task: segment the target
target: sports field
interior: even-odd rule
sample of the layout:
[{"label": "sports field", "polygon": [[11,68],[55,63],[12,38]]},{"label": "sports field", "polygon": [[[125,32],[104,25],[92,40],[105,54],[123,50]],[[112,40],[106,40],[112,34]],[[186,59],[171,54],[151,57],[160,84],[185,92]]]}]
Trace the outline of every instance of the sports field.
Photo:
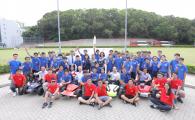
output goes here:
[{"label": "sports field", "polygon": [[[173,58],[174,53],[180,53],[183,58],[184,56],[185,62],[185,64],[190,65],[191,65],[195,66],[195,48],[171,48],[156,47],[158,48],[152,47],[148,47],[142,48],[139,47],[135,48],[128,48],[129,52],[135,53],[137,51],[145,50],[149,50],[153,52],[151,53],[155,56],[158,50],[162,50],[165,55],[167,56],[168,60],[174,59]],[[12,59],[12,54],[14,53],[18,53],[19,55],[19,60],[23,61],[25,56],[27,55],[24,48],[19,48],[21,49],[10,49],[0,50],[0,64],[3,65],[7,64],[10,59]],[[47,52],[53,50],[57,52],[58,52],[58,49],[56,48],[30,48],[29,51],[32,55],[34,51],[39,52]],[[72,49],[76,49],[74,48],[62,48],[62,52],[66,53],[70,51]],[[113,50],[123,51],[122,50],[122,48],[113,48]]]}]

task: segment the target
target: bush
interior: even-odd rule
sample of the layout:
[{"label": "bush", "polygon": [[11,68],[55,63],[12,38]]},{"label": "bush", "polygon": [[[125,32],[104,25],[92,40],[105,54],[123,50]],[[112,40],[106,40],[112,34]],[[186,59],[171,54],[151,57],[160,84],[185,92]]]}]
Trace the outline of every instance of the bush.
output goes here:
[{"label": "bush", "polygon": [[0,65],[0,74],[9,73],[9,65]]},{"label": "bush", "polygon": [[188,71],[188,73],[195,74],[195,66],[189,65],[187,65]]}]

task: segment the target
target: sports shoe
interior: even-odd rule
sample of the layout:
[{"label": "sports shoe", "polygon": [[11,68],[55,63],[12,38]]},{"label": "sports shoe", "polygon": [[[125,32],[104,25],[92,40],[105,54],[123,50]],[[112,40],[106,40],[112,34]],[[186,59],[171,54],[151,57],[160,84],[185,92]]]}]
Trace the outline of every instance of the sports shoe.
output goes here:
[{"label": "sports shoe", "polygon": [[43,110],[46,106],[47,108],[48,103],[44,102],[46,103],[43,103],[42,108]]},{"label": "sports shoe", "polygon": [[99,110],[103,107],[101,105],[98,105],[98,110]]},{"label": "sports shoe", "polygon": [[113,106],[109,103],[106,105],[111,108]]},{"label": "sports shoe", "polygon": [[14,97],[18,94],[15,92],[13,92],[12,95]]},{"label": "sports shoe", "polygon": [[150,105],[151,108],[156,109],[158,108],[154,105]]},{"label": "sports shoe", "polygon": [[48,106],[48,108],[51,108],[53,103],[54,102],[50,102]]},{"label": "sports shoe", "polygon": [[179,96],[177,99],[178,102],[183,103],[183,101]]},{"label": "sports shoe", "polygon": [[95,103],[93,102],[89,104],[90,106],[94,107],[95,105]]}]

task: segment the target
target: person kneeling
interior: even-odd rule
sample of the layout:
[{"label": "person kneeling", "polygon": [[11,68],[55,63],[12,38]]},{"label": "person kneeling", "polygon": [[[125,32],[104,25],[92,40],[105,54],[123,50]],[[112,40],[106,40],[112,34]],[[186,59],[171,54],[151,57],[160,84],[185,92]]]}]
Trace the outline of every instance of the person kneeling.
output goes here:
[{"label": "person kneeling", "polygon": [[84,88],[84,91],[83,96],[78,98],[79,104],[85,103],[83,104],[85,104],[94,106],[95,104],[95,100],[94,96],[96,88],[97,87],[93,84],[91,79],[88,79],[86,83],[83,84]]},{"label": "person kneeling", "polygon": [[103,81],[99,80],[98,83],[98,87],[97,85],[95,97],[96,97],[96,102],[97,102],[99,106],[98,105],[98,109],[99,111],[102,107],[107,106],[112,107],[110,103],[112,101],[112,97],[110,97],[107,95],[106,86],[107,85],[103,84]]},{"label": "person kneeling", "polygon": [[132,80],[129,80],[127,84],[125,86],[125,93],[122,93],[120,97],[123,101],[124,99],[125,104],[126,102],[136,106],[139,100],[138,93],[138,91],[137,86],[135,86]]},{"label": "person kneeling", "polygon": [[54,80],[50,81],[52,82],[48,84],[47,88],[48,88],[45,94],[44,98],[44,102],[42,108],[44,108],[48,106],[48,108],[51,108],[54,100],[58,98],[60,94],[59,93],[59,87],[56,81],[57,80],[52,79]]}]

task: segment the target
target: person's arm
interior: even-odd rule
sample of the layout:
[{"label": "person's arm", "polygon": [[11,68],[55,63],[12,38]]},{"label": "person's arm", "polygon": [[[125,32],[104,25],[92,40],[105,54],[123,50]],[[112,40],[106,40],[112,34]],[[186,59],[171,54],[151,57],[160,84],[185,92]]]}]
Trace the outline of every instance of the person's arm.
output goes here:
[{"label": "person's arm", "polygon": [[95,93],[95,91],[93,91],[89,99],[88,98],[89,102],[93,97]]},{"label": "person's arm", "polygon": [[25,50],[28,56],[31,57],[30,53],[29,52],[26,47]]},{"label": "person's arm", "polygon": [[53,95],[56,95],[59,91],[59,86],[55,91]]},{"label": "person's arm", "polygon": [[79,54],[82,55],[79,48],[77,49]]}]

